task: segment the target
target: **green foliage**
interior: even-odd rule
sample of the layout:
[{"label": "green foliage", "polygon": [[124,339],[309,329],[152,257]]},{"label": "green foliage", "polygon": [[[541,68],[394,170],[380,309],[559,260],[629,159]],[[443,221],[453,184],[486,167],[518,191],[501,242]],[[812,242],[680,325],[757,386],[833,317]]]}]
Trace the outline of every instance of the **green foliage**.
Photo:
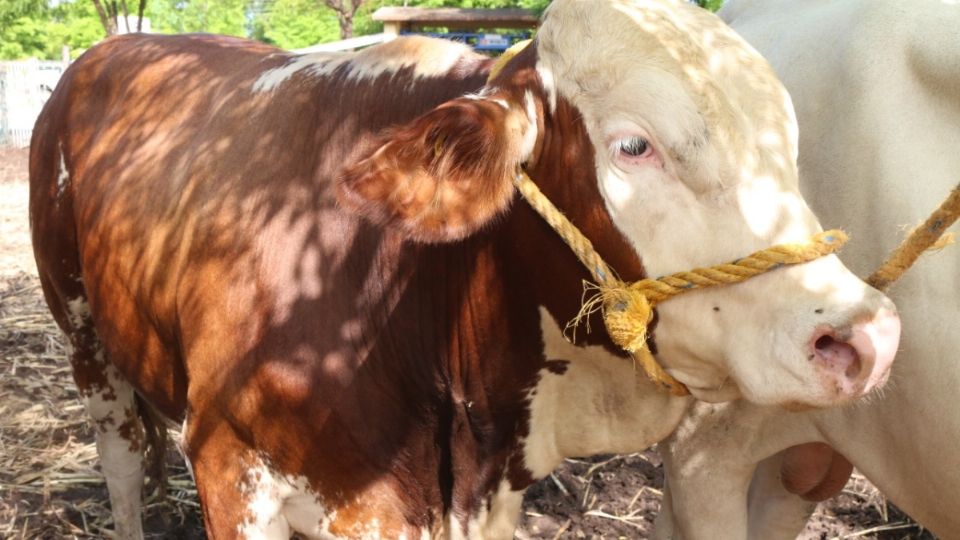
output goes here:
[{"label": "green foliage", "polygon": [[[335,13],[325,6],[322,0],[148,0],[145,16],[150,19],[153,31],[166,33],[205,32],[251,37],[285,48],[299,48],[340,39]],[[103,37],[104,33],[91,0],[0,0],[0,59],[35,58],[60,59],[61,49],[66,44],[74,57]],[[407,0],[406,5],[429,8],[441,7],[494,8],[520,7],[541,12],[551,0]],[[382,25],[371,18],[372,13],[382,6],[404,4],[403,0],[368,0],[358,11],[354,20],[355,35],[371,34],[382,31]],[[702,6],[715,12],[722,4],[723,0],[696,0]],[[137,0],[128,0],[128,5],[135,15]]]},{"label": "green foliage", "polygon": [[[516,8],[531,9],[540,14],[549,4],[551,0],[406,0],[405,5],[410,7],[433,8],[446,7],[471,8]],[[383,31],[383,24],[371,19],[371,14],[381,7],[388,6],[395,6],[405,4],[402,0],[373,0],[365,3],[358,12],[354,22],[355,30],[355,35],[371,34]],[[339,39],[334,37],[330,40]]]},{"label": "green foliage", "polygon": [[153,31],[167,33],[204,32],[240,36],[248,36],[247,15],[251,2],[247,0],[148,0],[145,16],[150,19]]},{"label": "green foliage", "polygon": [[697,0],[697,4],[704,8],[709,10],[715,12],[722,6],[725,0]]},{"label": "green foliage", "polygon": [[258,20],[261,33],[258,38],[283,48],[294,49],[339,39],[339,28],[334,11],[319,6],[321,0],[275,0],[269,4],[267,9]]},{"label": "green foliage", "polygon": [[[541,12],[548,5],[550,0],[439,0],[410,0],[407,5],[426,8],[442,7],[477,8],[518,8],[533,9]],[[396,5],[396,2],[379,2],[385,5]]]},{"label": "green foliage", "polygon": [[5,0],[0,6],[0,31],[4,32],[0,36],[6,38],[7,31],[15,22],[22,18],[38,18],[44,16],[48,10],[47,2],[44,0]]},{"label": "green foliage", "polygon": [[0,59],[14,59],[34,57],[44,59],[60,59],[62,46],[70,46],[72,56],[76,57],[92,44],[103,37],[104,33],[92,4],[89,0],[64,0],[51,7],[45,0],[9,0],[0,7],[0,20],[3,30],[0,34]]}]

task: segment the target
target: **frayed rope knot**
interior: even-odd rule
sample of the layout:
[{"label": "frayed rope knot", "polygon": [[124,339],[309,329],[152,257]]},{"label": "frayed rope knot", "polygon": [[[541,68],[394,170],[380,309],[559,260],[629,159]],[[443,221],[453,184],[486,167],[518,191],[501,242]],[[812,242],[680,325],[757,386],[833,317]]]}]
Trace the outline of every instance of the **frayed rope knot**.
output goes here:
[{"label": "frayed rope knot", "polygon": [[577,316],[566,325],[565,332],[575,334],[576,327],[585,322],[589,333],[589,317],[597,311],[601,311],[605,327],[613,342],[627,352],[634,353],[646,349],[647,329],[653,318],[653,306],[645,294],[625,283],[619,282],[611,286],[602,286],[589,282],[584,282],[585,299]]},{"label": "frayed rope knot", "polygon": [[638,290],[627,287],[622,288],[606,287],[601,289],[600,295],[603,305],[603,319],[608,333],[614,342],[627,352],[634,353],[646,348],[647,337],[647,329],[653,318],[653,307],[645,295]]}]

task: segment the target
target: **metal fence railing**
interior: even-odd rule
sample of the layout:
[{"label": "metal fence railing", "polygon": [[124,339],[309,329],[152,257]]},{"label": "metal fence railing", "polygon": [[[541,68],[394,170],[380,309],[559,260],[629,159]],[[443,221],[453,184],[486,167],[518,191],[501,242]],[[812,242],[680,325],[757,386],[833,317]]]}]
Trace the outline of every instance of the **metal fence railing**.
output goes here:
[{"label": "metal fence railing", "polygon": [[56,86],[67,64],[59,61],[43,61],[35,60],[0,62],[0,146],[24,147],[29,145],[34,123],[44,104]]}]

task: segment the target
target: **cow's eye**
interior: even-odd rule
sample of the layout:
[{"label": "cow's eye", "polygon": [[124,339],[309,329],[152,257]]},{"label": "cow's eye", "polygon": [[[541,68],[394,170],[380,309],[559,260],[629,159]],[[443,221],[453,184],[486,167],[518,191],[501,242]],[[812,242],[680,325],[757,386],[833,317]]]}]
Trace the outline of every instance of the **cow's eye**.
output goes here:
[{"label": "cow's eye", "polygon": [[630,138],[619,141],[619,151],[624,155],[632,157],[639,157],[645,154],[649,149],[649,145],[647,141],[640,137],[630,137]]}]

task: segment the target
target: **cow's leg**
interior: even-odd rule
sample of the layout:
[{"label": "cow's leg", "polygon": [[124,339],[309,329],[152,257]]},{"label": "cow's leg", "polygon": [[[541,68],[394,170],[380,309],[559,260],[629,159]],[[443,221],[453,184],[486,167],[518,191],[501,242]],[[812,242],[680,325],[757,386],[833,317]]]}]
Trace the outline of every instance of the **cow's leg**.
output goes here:
[{"label": "cow's leg", "polygon": [[747,495],[752,469],[745,464],[735,463],[721,465],[704,455],[678,463],[673,459],[670,452],[661,447],[664,463],[665,479],[664,500],[661,512],[656,521],[654,538],[676,540],[717,540],[721,539],[740,540],[747,538]]},{"label": "cow's leg", "polygon": [[88,305],[84,296],[66,299],[66,332],[70,347],[70,359],[76,384],[94,428],[98,453],[109,493],[116,534],[119,539],[139,539],[143,537],[141,519],[141,495],[144,478],[143,452],[144,448],[144,430],[139,416],[132,386],[107,359],[104,349],[94,330]]},{"label": "cow's leg", "polygon": [[144,435],[143,426],[138,415],[133,388],[110,363],[95,328],[81,268],[71,193],[71,176],[67,168],[60,139],[56,134],[51,110],[46,112],[38,122],[31,150],[30,176],[31,180],[30,220],[38,272],[45,299],[55,320],[66,336],[74,379],[86,409],[92,420],[102,471],[106,479],[117,539],[138,539],[143,537],[140,515],[144,467],[143,463]]},{"label": "cow's leg", "polygon": [[796,538],[802,531],[807,521],[815,508],[816,503],[805,501],[800,497],[787,491],[781,481],[781,467],[783,459],[783,451],[761,462],[756,469],[749,490],[749,538],[758,540],[765,539],[775,540],[780,539],[788,540]]},{"label": "cow's leg", "polygon": [[654,523],[653,540],[677,540],[680,538],[672,508],[672,495],[669,483],[669,479],[665,477],[663,486],[661,506]]},{"label": "cow's leg", "polygon": [[764,459],[786,448],[817,439],[819,435],[809,415],[801,413],[786,415],[778,408],[757,406],[743,401],[721,404],[693,403],[686,417],[672,435],[657,445],[663,458],[667,489],[664,494],[669,515],[657,520],[657,537],[690,540],[727,538],[741,540],[749,537],[748,496],[755,470]]},{"label": "cow's leg", "polygon": [[290,537],[291,527],[283,513],[286,491],[263,464],[257,460],[255,451],[236,437],[227,422],[206,422],[202,411],[191,412],[184,426],[183,439],[185,452],[190,462],[201,502],[207,535],[211,538],[224,539],[286,539]]}]

